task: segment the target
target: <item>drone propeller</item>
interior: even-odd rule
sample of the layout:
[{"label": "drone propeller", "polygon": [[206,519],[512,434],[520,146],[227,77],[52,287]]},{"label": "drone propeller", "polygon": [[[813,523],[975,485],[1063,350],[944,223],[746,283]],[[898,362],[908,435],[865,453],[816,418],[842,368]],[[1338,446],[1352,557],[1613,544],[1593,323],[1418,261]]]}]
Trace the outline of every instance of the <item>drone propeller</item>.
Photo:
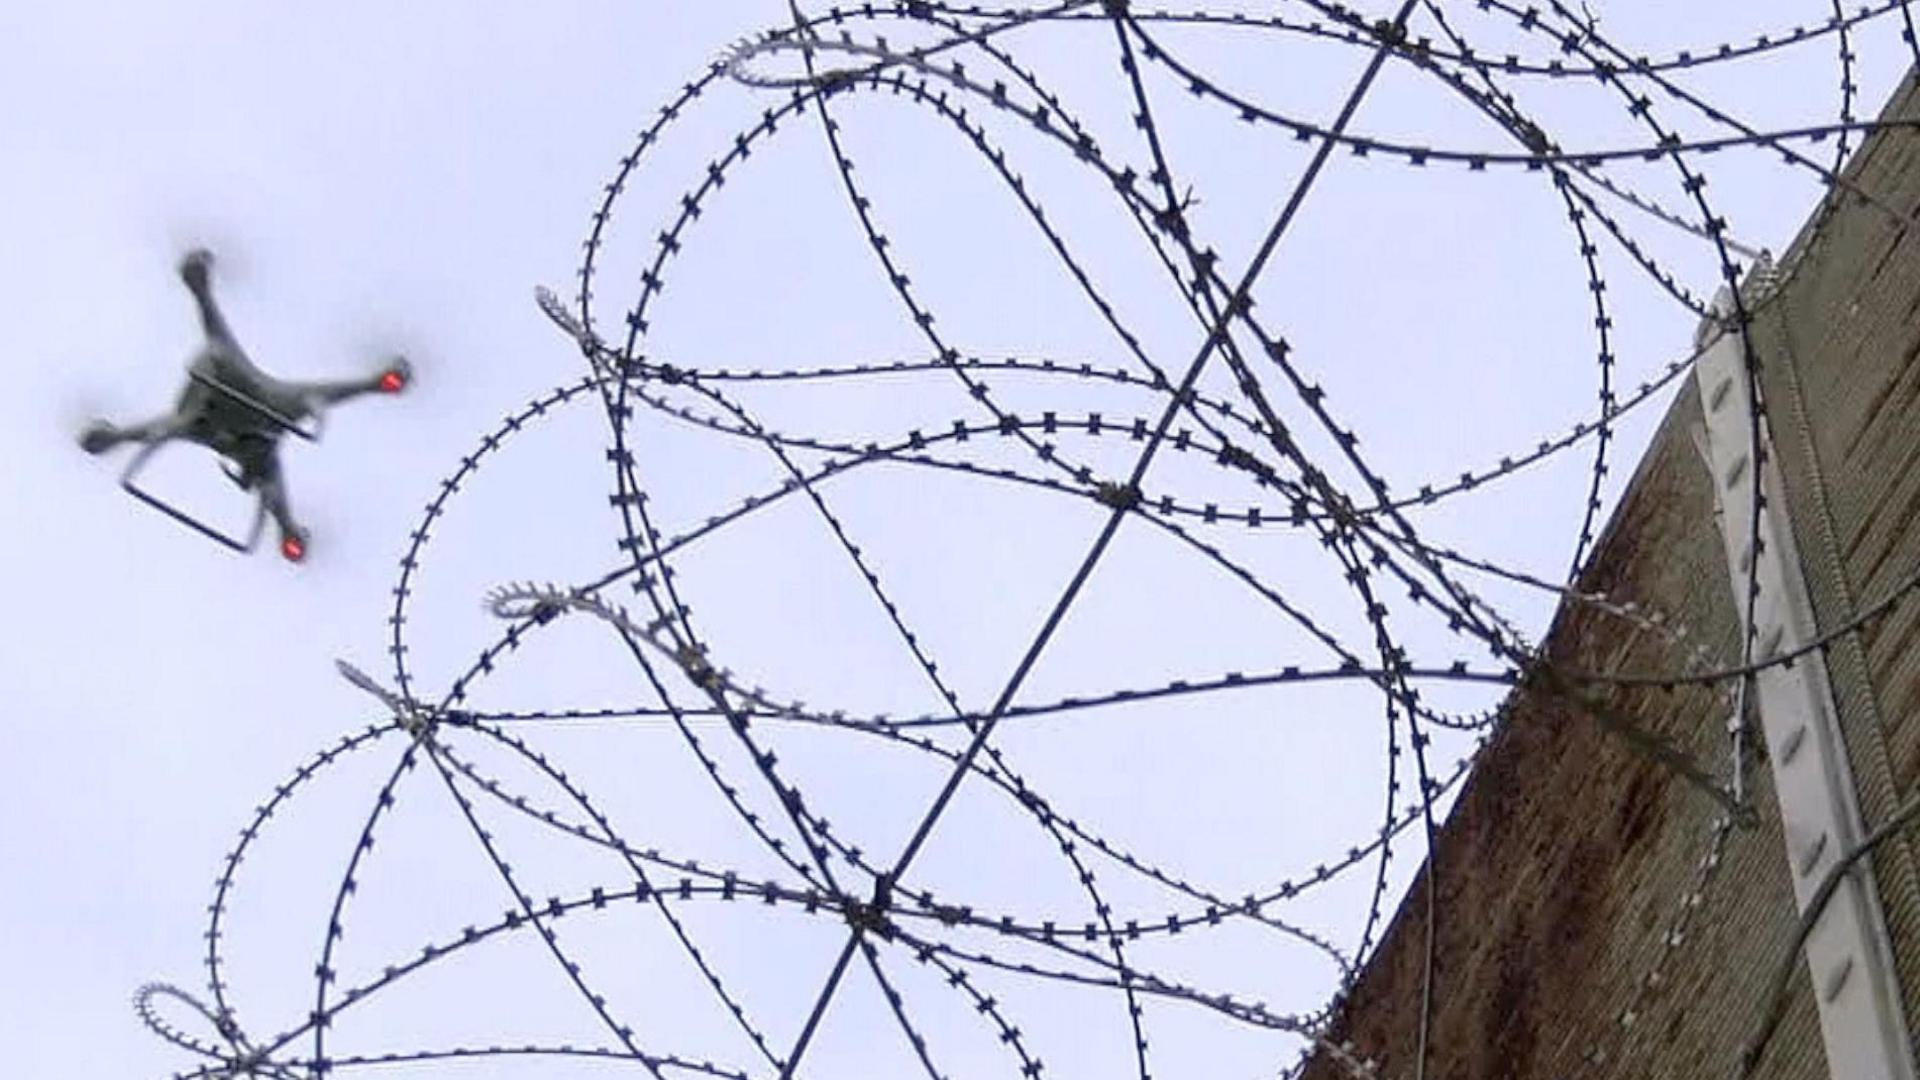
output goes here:
[{"label": "drone propeller", "polygon": [[380,366],[375,369],[378,391],[396,395],[408,392],[423,375],[432,371],[438,362],[433,350],[419,341],[415,333],[403,328],[379,314],[351,319],[342,354],[350,357],[375,359]]},{"label": "drone propeller", "polygon": [[168,227],[166,241],[167,248],[162,257],[164,265],[176,265],[191,251],[206,251],[214,255],[213,272],[223,291],[250,278],[252,260],[248,257],[246,245],[238,241],[228,226],[203,220],[191,220],[195,215],[183,215],[183,220],[177,220]]},{"label": "drone propeller", "polygon": [[82,432],[117,411],[108,397],[90,386],[83,389],[77,386],[67,388],[58,404],[57,421],[60,432],[69,435]]},{"label": "drone propeller", "polygon": [[389,394],[399,394],[409,388],[413,380],[413,370],[411,362],[403,356],[394,356],[378,379],[378,387],[381,392]]}]

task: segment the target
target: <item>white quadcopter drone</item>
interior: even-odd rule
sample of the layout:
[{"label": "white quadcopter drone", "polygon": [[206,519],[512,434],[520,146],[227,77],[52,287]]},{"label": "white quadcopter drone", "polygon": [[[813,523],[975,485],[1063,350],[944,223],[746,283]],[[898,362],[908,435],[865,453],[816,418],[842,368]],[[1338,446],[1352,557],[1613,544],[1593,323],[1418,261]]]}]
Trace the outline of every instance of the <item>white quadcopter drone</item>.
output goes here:
[{"label": "white quadcopter drone", "polygon": [[[309,533],[292,518],[278,457],[279,440],[288,432],[311,442],[319,437],[324,408],[345,400],[372,393],[398,394],[409,386],[412,370],[405,359],[396,356],[375,374],[358,380],[303,382],[278,380],[255,365],[234,338],[213,298],[209,282],[212,254],[194,249],[181,260],[178,273],[197,303],[207,340],[187,366],[188,379],[170,414],[124,427],[99,419],[80,434],[80,446],[95,455],[127,442],[142,444],[120,479],[124,489],[138,499],[229,548],[244,553],[254,549],[269,514],[278,526],[281,553],[290,561],[299,562],[308,554]],[[221,531],[137,486],[134,479],[163,445],[178,438],[204,446],[222,456],[224,473],[243,490],[257,493],[258,501],[250,532],[242,539]]]}]

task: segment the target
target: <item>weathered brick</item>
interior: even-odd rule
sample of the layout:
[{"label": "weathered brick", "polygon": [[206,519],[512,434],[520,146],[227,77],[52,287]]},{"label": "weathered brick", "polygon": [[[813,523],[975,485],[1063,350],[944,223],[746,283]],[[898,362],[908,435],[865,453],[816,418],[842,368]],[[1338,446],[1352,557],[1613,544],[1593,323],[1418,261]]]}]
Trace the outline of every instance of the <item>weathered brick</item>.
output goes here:
[{"label": "weathered brick", "polygon": [[[1426,1076],[1462,1080],[1727,1076],[1755,1027],[1771,975],[1786,954],[1797,919],[1776,803],[1764,761],[1747,770],[1758,821],[1732,830],[1695,906],[1688,906],[1722,808],[1683,780],[1599,728],[1579,701],[1543,688],[1518,691],[1419,877],[1330,1031],[1395,1079],[1414,1075],[1425,952],[1424,891],[1436,881],[1443,908],[1434,943],[1435,980]],[[1883,206],[1839,195],[1820,207],[1782,263],[1791,269],[1780,291],[1755,314],[1754,342],[1793,528],[1823,632],[1912,579],[1920,567],[1920,235],[1898,216],[1920,214],[1920,133],[1895,129],[1878,133],[1850,162],[1846,176]],[[1580,586],[1655,611],[1689,631],[1680,643],[1585,605],[1563,604],[1546,641],[1550,658],[1569,669],[1646,673],[1686,669],[1695,644],[1724,664],[1739,656],[1739,624],[1705,469],[1689,437],[1702,407],[1691,385],[1678,396],[1602,539]],[[1867,823],[1883,821],[1913,791],[1920,772],[1920,598],[1830,649],[1831,680]],[[1726,760],[1727,698],[1697,687],[1608,690],[1606,704],[1701,762]],[[1874,857],[1912,1029],[1920,1026],[1920,873],[1905,837]],[[1799,964],[1790,1005],[1757,1075],[1779,1078],[1827,1075],[1805,964]],[[1920,119],[1920,97],[1910,76],[1884,115]],[[1323,1055],[1305,1073],[1317,1080],[1346,1074]]]}]

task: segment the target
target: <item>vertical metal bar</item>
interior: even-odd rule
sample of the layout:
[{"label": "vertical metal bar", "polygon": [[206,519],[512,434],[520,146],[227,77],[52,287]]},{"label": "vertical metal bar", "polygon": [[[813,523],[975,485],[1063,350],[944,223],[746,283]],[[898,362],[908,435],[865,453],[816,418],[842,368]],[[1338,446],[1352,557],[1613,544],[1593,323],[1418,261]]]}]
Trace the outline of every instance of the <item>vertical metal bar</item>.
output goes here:
[{"label": "vertical metal bar", "polygon": [[[1752,517],[1751,424],[1759,424],[1761,446],[1772,446],[1764,417],[1757,414],[1746,376],[1741,334],[1711,318],[1700,333],[1709,343],[1695,365],[1705,422],[1704,447],[1735,595],[1743,595],[1751,572],[1758,580],[1753,632],[1763,645],[1753,656],[1757,664],[1815,640],[1817,628],[1790,521],[1781,476],[1770,451],[1759,464],[1762,499],[1758,536],[1746,535]],[[1861,844],[1864,828],[1823,654],[1814,651],[1789,665],[1769,666],[1750,677],[1743,702],[1754,707],[1767,745],[1797,909],[1805,913],[1836,861]],[[1870,865],[1862,859],[1839,881],[1837,893],[1816,916],[1804,943],[1830,1074],[1837,1080],[1914,1080],[1916,1074],[1888,932]],[[1765,281],[1759,271],[1748,279],[1749,290]]]}]

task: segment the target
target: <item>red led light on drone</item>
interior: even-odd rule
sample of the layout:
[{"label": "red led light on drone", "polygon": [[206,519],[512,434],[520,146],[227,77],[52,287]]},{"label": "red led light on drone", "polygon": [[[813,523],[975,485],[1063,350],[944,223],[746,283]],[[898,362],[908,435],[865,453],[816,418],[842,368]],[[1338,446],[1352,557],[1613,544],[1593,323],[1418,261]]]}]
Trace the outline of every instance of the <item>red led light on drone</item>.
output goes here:
[{"label": "red led light on drone", "polygon": [[281,543],[281,552],[286,559],[293,562],[302,561],[306,552],[305,546],[299,537],[292,536],[284,537]]},{"label": "red led light on drone", "polygon": [[406,378],[398,370],[390,370],[385,372],[380,376],[378,385],[381,391],[387,393],[396,393],[405,388]]}]

